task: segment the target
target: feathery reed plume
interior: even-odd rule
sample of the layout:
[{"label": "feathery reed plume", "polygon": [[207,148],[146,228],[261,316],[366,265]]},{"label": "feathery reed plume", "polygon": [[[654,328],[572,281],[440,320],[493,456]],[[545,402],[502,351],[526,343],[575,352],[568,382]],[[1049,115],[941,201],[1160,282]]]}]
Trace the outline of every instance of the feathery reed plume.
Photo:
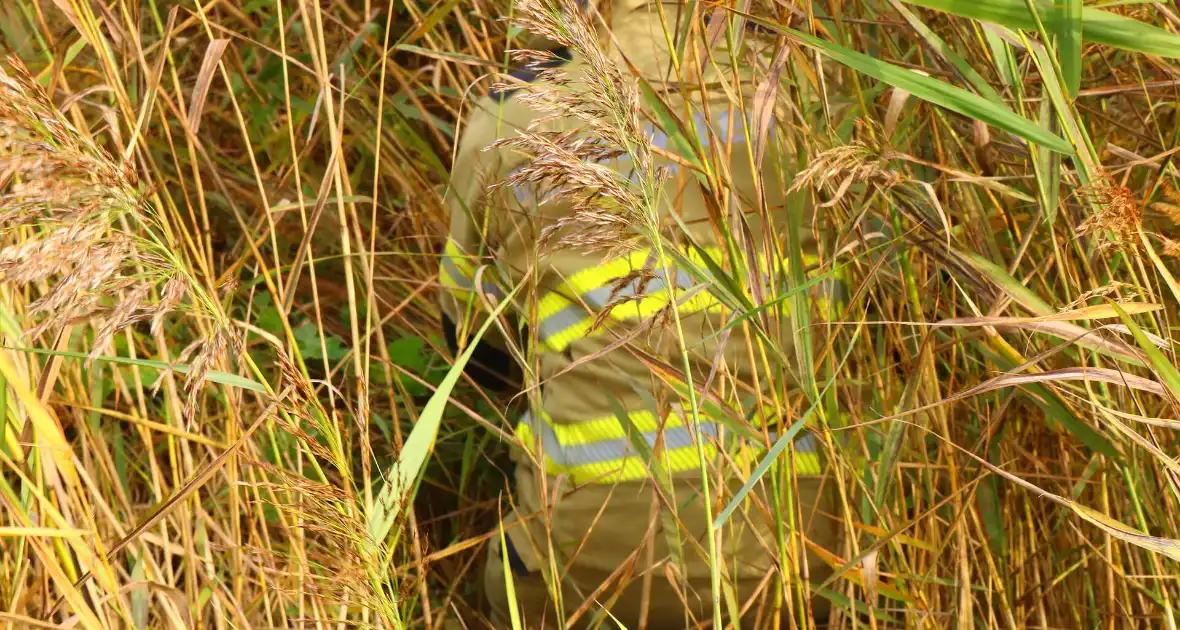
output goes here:
[{"label": "feathery reed plume", "polygon": [[[585,13],[568,0],[553,4],[530,0],[520,4],[514,24],[565,46],[586,63],[586,71],[571,79],[560,67],[540,70],[540,83],[523,85],[523,93],[516,98],[543,114],[530,128],[496,142],[488,148],[509,148],[531,156],[530,160],[504,181],[494,184],[494,188],[509,186],[534,190],[542,203],[560,199],[573,205],[574,213],[545,229],[541,241],[543,246],[574,247],[595,251],[629,248],[640,233],[659,228],[653,213],[645,212],[663,176],[653,167],[651,145],[640,119],[640,96],[635,78],[624,76],[607,57]],[[557,116],[571,117],[583,124],[577,132],[545,132],[544,125]],[[549,51],[512,51],[518,62],[539,66],[553,59]],[[628,179],[605,165],[622,157],[630,160],[635,175]]]},{"label": "feathery reed plume", "polygon": [[824,203],[823,207],[835,205],[841,200],[853,184],[873,180],[877,181],[886,188],[896,185],[905,178],[888,167],[888,158],[890,151],[880,140],[883,134],[874,122],[857,120],[862,139],[822,150],[813,157],[807,167],[797,173],[789,190],[820,189],[838,182],[830,200]]},{"label": "feathery reed plume", "polygon": [[[24,289],[36,296],[28,307],[26,339],[36,339],[47,331],[91,320],[95,330],[90,352],[91,359],[104,352],[118,331],[150,319],[152,334],[162,333],[165,315],[184,306],[185,297],[192,296],[194,305],[209,304],[193,294],[189,273],[160,235],[165,233],[152,209],[145,205],[138,194],[136,177],[129,164],[121,164],[68,123],[18,59],[9,59],[7,70],[0,66],[0,280],[10,292]],[[212,363],[225,355],[226,343],[220,331],[207,340],[185,382],[185,414],[190,423],[195,415],[196,392],[205,381]]]},{"label": "feathery reed plume", "polygon": [[1107,182],[1084,187],[1078,191],[1078,196],[1089,202],[1094,211],[1077,227],[1078,235],[1110,233],[1114,240],[1102,244],[1110,245],[1116,242],[1133,247],[1142,221],[1142,208],[1134,192],[1127,187]]}]

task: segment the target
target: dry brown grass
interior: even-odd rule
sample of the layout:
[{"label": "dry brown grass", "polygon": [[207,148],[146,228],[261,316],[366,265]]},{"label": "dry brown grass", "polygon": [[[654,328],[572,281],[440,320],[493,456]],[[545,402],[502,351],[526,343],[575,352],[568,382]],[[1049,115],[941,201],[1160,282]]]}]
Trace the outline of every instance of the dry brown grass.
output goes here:
[{"label": "dry brown grass", "polygon": [[[455,391],[418,491],[384,504],[380,492],[447,364],[433,298],[454,129],[473,95],[488,91],[519,40],[509,37],[501,3],[400,4],[392,14],[368,0],[171,3],[148,0],[22,0],[0,6],[0,48],[17,52],[33,74],[10,61],[0,78],[0,404],[0,623],[15,627],[436,627],[459,616],[478,626],[480,599],[472,580],[503,489],[510,404],[464,384]],[[788,358],[802,383],[775,402],[799,415],[820,390],[821,426],[846,507],[846,545],[829,559],[843,572],[823,589],[846,613],[841,627],[1175,628],[1178,545],[1176,326],[1180,229],[1174,149],[1180,136],[1175,61],[1087,44],[1081,92],[1051,128],[1080,127],[1094,145],[1093,159],[1063,160],[842,68],[817,73],[813,54],[795,46],[775,98],[776,130],[800,146],[800,164],[783,164],[783,181],[816,195],[822,274],[840,275],[850,291],[836,311],[820,313],[799,290],[790,295],[804,352]],[[650,203],[659,179],[636,105],[642,98],[626,71],[598,60],[592,100],[534,92],[520,97],[585,122],[597,140],[532,133],[505,142],[538,158],[506,185],[538,183],[576,195],[584,210],[550,240],[553,247],[616,248],[668,232]],[[810,14],[816,35],[964,86],[950,57],[920,43],[897,9],[859,2],[750,7],[796,27]],[[1025,51],[973,21],[910,8],[1022,115],[1036,121],[1051,89]],[[526,24],[596,60],[591,26],[533,6]],[[638,186],[626,187],[594,164],[626,151],[643,168]],[[1162,3],[1117,9],[1175,32],[1180,22]],[[774,41],[752,66],[761,82],[785,39]],[[377,516],[397,510],[387,535],[373,536]]]}]

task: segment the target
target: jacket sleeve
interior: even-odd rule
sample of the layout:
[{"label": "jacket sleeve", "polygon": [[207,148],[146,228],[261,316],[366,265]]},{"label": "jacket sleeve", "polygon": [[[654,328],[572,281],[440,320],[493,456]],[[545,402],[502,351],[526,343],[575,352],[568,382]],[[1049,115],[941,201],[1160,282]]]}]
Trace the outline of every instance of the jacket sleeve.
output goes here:
[{"label": "jacket sleeve", "polygon": [[[446,198],[450,224],[439,267],[439,302],[444,336],[453,354],[464,351],[489,315],[486,297],[502,299],[505,293],[497,283],[497,275],[487,236],[492,217],[488,217],[487,188],[499,178],[499,158],[494,151],[483,151],[495,138],[496,122],[493,108],[476,108],[463,132],[451,176],[451,183]],[[514,364],[499,326],[492,325],[478,342],[465,372],[481,386],[494,389],[507,389],[513,382]]]}]

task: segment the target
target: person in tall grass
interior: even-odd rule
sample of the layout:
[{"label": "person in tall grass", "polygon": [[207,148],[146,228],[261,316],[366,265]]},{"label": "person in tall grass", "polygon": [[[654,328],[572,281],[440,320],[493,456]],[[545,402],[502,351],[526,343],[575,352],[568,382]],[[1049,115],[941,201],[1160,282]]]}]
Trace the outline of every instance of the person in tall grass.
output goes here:
[{"label": "person in tall grass", "polygon": [[[715,530],[709,527],[777,438],[774,430],[798,420],[800,395],[784,358],[796,354],[784,294],[791,241],[811,252],[806,222],[796,222],[795,239],[788,238],[788,222],[805,214],[791,188],[793,154],[781,120],[792,115],[759,85],[767,74],[752,68],[772,61],[780,71],[786,58],[769,38],[718,10],[704,20],[679,5],[616,0],[595,6],[521,4],[518,24],[548,44],[547,50],[517,53],[525,67],[477,102],[464,126],[449,188],[450,232],[439,270],[445,331],[456,352],[478,342],[468,373],[485,386],[506,385],[509,372],[520,371],[528,408],[516,422],[514,491],[502,519],[504,536],[494,535],[482,581],[498,624],[509,628],[513,603],[523,627],[581,627],[617,623],[628,628],[682,628],[741,615],[743,627],[806,624],[826,618],[827,602],[808,595],[832,570],[820,557],[839,542],[836,502],[815,435],[801,434],[783,457],[790,475],[764,477]],[[510,301],[481,339],[472,335],[502,300]]]}]

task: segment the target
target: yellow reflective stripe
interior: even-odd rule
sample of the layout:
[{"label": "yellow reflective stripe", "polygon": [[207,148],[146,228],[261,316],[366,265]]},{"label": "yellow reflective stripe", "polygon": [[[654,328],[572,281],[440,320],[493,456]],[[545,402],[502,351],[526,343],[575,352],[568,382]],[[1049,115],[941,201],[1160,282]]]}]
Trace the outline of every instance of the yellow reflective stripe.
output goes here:
[{"label": "yellow reflective stripe", "polygon": [[[682,270],[676,271],[676,279],[664,278],[665,266],[650,248],[636,251],[574,273],[562,283],[560,288],[543,296],[538,305],[538,329],[540,340],[551,351],[561,352],[577,341],[602,331],[591,331],[596,310],[604,308],[609,300],[616,295],[612,287],[614,283],[647,268],[649,272],[657,275],[658,288],[633,300],[622,300],[610,309],[607,320],[618,322],[648,318],[668,308],[670,298],[676,300],[678,312],[683,316],[704,312],[716,314],[725,312],[724,304],[704,287],[694,284],[692,277]],[[718,266],[722,264],[722,249],[713,245],[702,250],[688,249],[684,256],[705,271],[709,271],[705,259]],[[802,258],[806,266],[820,265],[818,255],[805,253]],[[776,257],[772,262],[776,272],[785,271],[789,260]],[[643,290],[638,280],[635,285],[620,288],[633,294]],[[826,308],[826,296],[821,296],[819,307]],[[675,286],[671,297],[667,290],[667,284]],[[623,292],[619,296],[628,297],[629,293]]]},{"label": "yellow reflective stripe", "polygon": [[466,254],[460,250],[457,243],[453,239],[448,239],[444,247],[443,255],[450,259],[460,272],[470,278],[474,276],[476,265],[476,257]]},{"label": "yellow reflective stripe", "polygon": [[635,272],[642,269],[650,254],[650,250],[637,250],[627,255],[612,259],[602,264],[589,267],[576,272],[563,281],[562,288],[545,296],[538,305],[538,318],[543,319],[560,311],[575,302],[571,301],[595,289],[606,286]]},{"label": "yellow reflective stripe", "polygon": [[[588,421],[572,423],[552,423],[550,415],[542,413],[542,420],[550,423],[560,443],[565,446],[580,445],[601,441],[625,438],[626,434],[617,417],[608,416]],[[654,413],[645,410],[628,413],[629,421],[639,432],[650,432],[659,430],[660,426]],[[671,413],[663,425],[665,429],[675,428],[685,425],[679,414]]]},{"label": "yellow reflective stripe", "polygon": [[[444,252],[440,261],[439,279],[441,285],[449,292],[459,297],[466,298],[468,293],[474,288],[476,271],[479,266],[479,259],[462,253],[454,241],[448,240],[444,248]],[[485,273],[482,282],[481,291],[492,296],[503,298],[503,293],[496,284],[494,273]]]},{"label": "yellow reflective stripe", "polygon": [[[831,275],[817,284],[814,302],[817,310],[821,313],[831,313],[834,306],[843,302],[838,299],[833,301],[833,295],[838,287],[846,286],[847,276],[845,269],[837,267]],[[817,268],[813,275],[820,276],[824,275],[819,268],[823,261],[815,254],[804,254],[803,260],[806,266]]]},{"label": "yellow reflective stripe", "polygon": [[[633,456],[616,463],[605,463],[565,468],[547,463],[547,473],[553,476],[566,475],[576,484],[629,482],[645,479],[651,476],[646,463],[639,457]],[[664,469],[673,474],[698,471],[699,467],[696,447],[686,447],[664,452]],[[806,476],[818,476],[823,472],[818,453],[797,453],[794,454],[796,474]],[[741,454],[736,458],[738,466],[749,467],[758,463],[765,454],[765,449]],[[716,457],[716,447],[708,443],[705,448],[707,458],[711,460]]]},{"label": "yellow reflective stripe", "polygon": [[[546,473],[552,476],[564,475],[577,484],[622,482],[644,479],[650,475],[647,465],[641,456],[633,453],[625,456],[596,461],[568,463],[562,453],[552,453],[549,449],[563,450],[572,445],[564,444],[541,446],[546,449],[543,463]],[[657,451],[656,455],[663,469],[672,474],[699,470],[699,454],[695,445],[685,445]],[[793,455],[796,473],[802,475],[818,475],[822,473],[822,465],[819,453],[798,450],[805,439],[796,440],[796,448]],[[759,462],[767,450],[742,442],[734,456],[736,462],[740,467],[748,468]],[[517,435],[531,452],[536,445],[544,443],[526,421],[517,425]],[[718,452],[716,441],[704,436],[705,442],[702,446],[706,459],[712,461],[716,459]],[[646,412],[639,412],[635,421],[652,427],[653,415]],[[548,425],[548,430],[558,430],[561,426]],[[814,449],[814,440],[807,442]],[[588,435],[595,430],[590,430],[583,434]],[[608,439],[601,442],[613,441]]]},{"label": "yellow reflective stripe", "polygon": [[541,321],[558,313],[574,303],[563,295],[552,292],[543,297],[538,304],[538,313],[537,318]]},{"label": "yellow reflective stripe", "polygon": [[440,261],[440,268],[439,275],[442,286],[455,293],[463,293],[468,291],[472,288],[475,271],[475,259],[464,254],[453,240],[448,239],[444,247],[443,255]]},{"label": "yellow reflective stripe", "polygon": [[[701,248],[715,266],[723,267],[723,249],[717,245]],[[708,266],[698,250],[692,249],[684,253],[686,257],[691,261],[707,270]],[[776,256],[771,260],[774,273],[781,273],[789,268],[789,258],[780,258]],[[765,258],[757,255],[756,259],[760,272],[766,273],[765,263]],[[818,262],[817,256],[804,254],[803,259],[806,265],[813,264],[808,262],[809,258]],[[741,262],[748,266],[748,261],[744,260],[744,252],[740,252],[742,258]]]},{"label": "yellow reflective stripe", "polygon": [[725,312],[725,306],[716,297],[706,290],[698,290],[698,292],[685,300],[678,300],[678,311],[683,314],[691,314],[704,311],[715,314],[719,314]]},{"label": "yellow reflective stripe", "polygon": [[[634,251],[627,255],[612,259],[602,264],[586,268],[575,273],[563,282],[563,288],[545,295],[538,306],[538,317],[542,319],[561,311],[572,303],[571,298],[576,298],[602,287],[609,286],[613,283],[645,268],[649,260],[656,258],[653,251],[649,248]],[[704,250],[716,264],[720,265],[720,247],[709,247]],[[685,256],[699,265],[704,266],[703,260],[698,250],[689,250]],[[659,260],[653,260],[650,272],[662,271],[665,265]],[[664,303],[657,307],[648,309],[647,315],[653,314],[666,304],[666,293],[661,291],[656,294],[664,296]]]},{"label": "yellow reflective stripe", "polygon": [[797,474],[814,476],[822,474],[822,465],[819,453],[813,452],[794,452],[794,459]]},{"label": "yellow reflective stripe", "polygon": [[[684,252],[684,256],[689,260],[699,266],[704,267],[707,271],[708,267],[706,264],[705,255],[717,267],[723,267],[723,261],[722,248],[718,246],[709,246],[701,249],[691,248]],[[703,250],[704,256],[701,255]]]},{"label": "yellow reflective stripe", "polygon": [[[673,285],[679,312],[684,315],[705,311],[720,312],[723,305],[702,286],[685,287],[694,281],[686,272],[678,271],[672,280],[665,277],[665,267],[650,249],[638,250],[600,265],[579,271],[566,280],[561,289],[545,295],[538,305],[539,336],[547,348],[553,351],[562,351],[578,340],[590,335],[595,309],[603,307],[615,295],[611,285],[646,268],[657,277],[637,280],[635,287],[622,287],[623,291],[638,292],[640,284],[650,281],[659,281],[658,288],[636,300],[622,301],[611,308],[608,314],[609,319],[618,322],[651,317],[669,305],[668,284]],[[705,253],[711,257],[720,253],[719,248],[709,248]],[[700,252],[692,251],[688,255],[700,262]],[[694,292],[690,297],[681,301],[688,292]],[[628,297],[628,293],[622,292],[621,297]]]},{"label": "yellow reflective stripe", "polygon": [[560,352],[564,350],[574,343],[589,336],[593,322],[593,318],[587,317],[553,335],[547,337],[542,340],[545,346],[549,349],[555,352]]},{"label": "yellow reflective stripe", "polygon": [[[592,332],[594,316],[586,311],[583,306],[570,303],[567,308],[580,310],[579,318],[560,328],[559,332],[547,333],[543,324],[541,331],[541,341],[550,351],[561,352],[577,341],[605,331],[608,326],[605,322]],[[623,322],[633,319],[641,319],[653,316],[668,305],[667,294],[661,293],[630,302],[626,302],[613,306],[608,314],[608,319],[615,322]],[[679,304],[677,310],[683,317],[704,311],[712,313],[722,313],[725,306],[707,291],[698,289],[698,293]],[[558,311],[549,317],[557,317],[562,311]]]},{"label": "yellow reflective stripe", "polygon": [[[625,302],[614,306],[608,315],[613,319],[619,321],[624,321],[628,319],[642,319],[653,316],[668,306],[669,298],[665,288],[660,291],[637,300]],[[678,288],[676,295],[677,311],[682,315],[688,315],[707,310],[719,313],[723,305],[714,296],[704,289],[694,289],[698,292],[687,299],[681,300],[688,291]]]},{"label": "yellow reflective stripe", "polygon": [[[550,476],[566,475],[574,484],[609,483],[636,481],[652,476],[646,464],[639,456],[632,456],[618,462],[571,467],[562,467],[546,461],[546,471]],[[664,469],[672,474],[698,471],[699,467],[696,447],[685,447],[663,452]],[[798,475],[815,476],[822,474],[822,466],[817,453],[797,453],[795,455],[795,470]],[[765,451],[741,453],[736,459],[739,466],[749,467],[759,462]],[[716,447],[710,444],[705,444],[706,458],[713,460],[716,456]]]}]

